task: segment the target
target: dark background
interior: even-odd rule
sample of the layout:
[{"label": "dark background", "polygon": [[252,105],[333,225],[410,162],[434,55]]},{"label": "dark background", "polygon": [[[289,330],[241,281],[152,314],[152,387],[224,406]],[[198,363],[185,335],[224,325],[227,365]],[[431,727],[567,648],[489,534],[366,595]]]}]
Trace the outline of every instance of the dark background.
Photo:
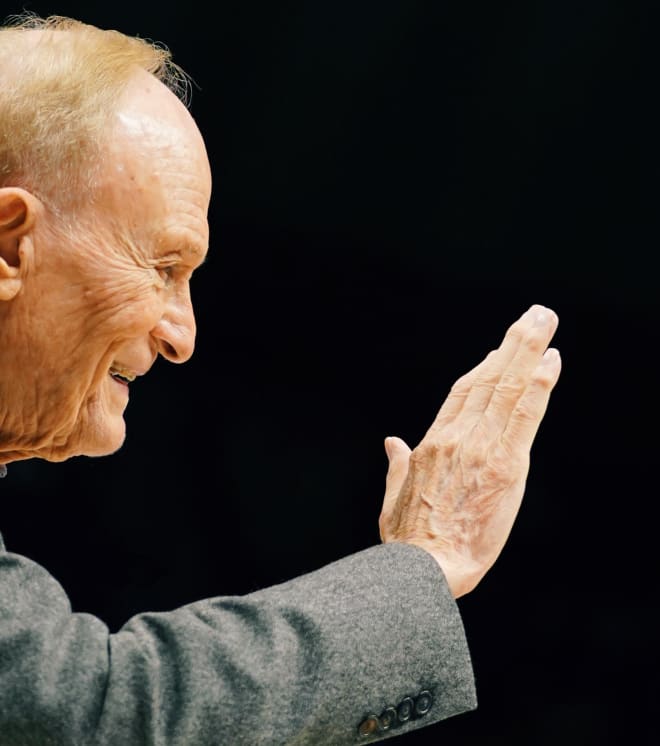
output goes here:
[{"label": "dark background", "polygon": [[131,390],[126,444],[111,458],[13,464],[2,487],[2,530],[8,547],[45,565],[67,590],[75,610],[96,613],[115,631],[135,612],[168,609],[204,597],[248,592],[292,577],[379,542],[377,523],[386,472],[384,437],[395,433],[413,446],[421,439],[454,380],[478,362],[529,304],[542,302],[558,312],[563,371],[533,449],[526,496],[512,535],[496,565],[473,593],[459,601],[473,655],[480,709],[400,738],[400,743],[457,745],[656,744],[659,689],[657,571],[657,367],[654,363],[659,311],[654,262],[658,238],[651,218],[657,194],[647,104],[657,87],[644,62],[639,7],[627,2],[547,0],[508,2],[251,2],[120,2],[2,3],[7,15],[25,8],[43,15],[55,13],[165,42],[196,83],[190,107],[205,137],[214,174],[210,258],[192,281],[199,329],[196,356],[182,368],[161,362]]}]

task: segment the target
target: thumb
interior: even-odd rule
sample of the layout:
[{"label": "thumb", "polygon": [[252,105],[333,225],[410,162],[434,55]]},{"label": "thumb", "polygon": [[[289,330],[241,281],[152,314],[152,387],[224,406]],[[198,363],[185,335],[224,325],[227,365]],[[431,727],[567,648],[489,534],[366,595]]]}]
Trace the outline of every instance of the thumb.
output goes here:
[{"label": "thumb", "polygon": [[409,467],[409,459],[411,450],[403,440],[397,437],[387,437],[384,443],[389,462],[388,471],[386,477],[386,484],[385,495],[383,505],[383,513],[389,513],[397,499],[407,475]]}]

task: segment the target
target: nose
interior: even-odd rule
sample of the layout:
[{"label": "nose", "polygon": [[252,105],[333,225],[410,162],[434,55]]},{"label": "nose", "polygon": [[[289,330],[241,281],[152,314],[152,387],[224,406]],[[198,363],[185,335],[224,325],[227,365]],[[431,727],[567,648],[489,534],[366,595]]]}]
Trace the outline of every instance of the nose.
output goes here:
[{"label": "nose", "polygon": [[156,341],[158,352],[170,362],[183,363],[190,359],[194,350],[196,331],[196,324],[189,289],[186,288],[185,292],[181,292],[170,299],[161,318],[152,330],[151,335]]}]

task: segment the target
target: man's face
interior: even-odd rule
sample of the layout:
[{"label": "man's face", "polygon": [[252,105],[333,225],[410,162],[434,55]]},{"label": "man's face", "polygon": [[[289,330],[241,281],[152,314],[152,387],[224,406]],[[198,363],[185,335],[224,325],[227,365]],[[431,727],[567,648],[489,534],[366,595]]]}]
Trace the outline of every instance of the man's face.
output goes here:
[{"label": "man's face", "polygon": [[171,92],[145,72],[138,73],[120,105],[108,146],[101,186],[88,207],[83,209],[75,241],[59,241],[47,228],[35,236],[36,273],[29,290],[37,324],[30,325],[30,385],[34,387],[36,431],[49,437],[36,445],[37,456],[58,461],[78,454],[101,455],[117,450],[126,435],[123,414],[128,401],[130,381],[148,371],[159,353],[173,362],[185,362],[194,351],[195,325],[189,287],[191,273],[204,261],[208,245],[207,214],[211,188],[210,168],[201,136],[186,109]]}]

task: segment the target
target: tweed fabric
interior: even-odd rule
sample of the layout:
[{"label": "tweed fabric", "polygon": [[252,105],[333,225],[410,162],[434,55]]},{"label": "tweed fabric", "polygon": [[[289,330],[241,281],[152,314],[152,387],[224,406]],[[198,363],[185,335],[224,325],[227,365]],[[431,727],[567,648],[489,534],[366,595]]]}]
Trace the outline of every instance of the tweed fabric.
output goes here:
[{"label": "tweed fabric", "polygon": [[[243,744],[250,746],[325,746],[373,742],[404,733],[476,707],[475,689],[467,642],[458,610],[437,563],[421,548],[395,543],[369,548],[290,581],[243,596],[210,598],[167,612],[138,614],[113,635],[100,619],[85,613],[73,613],[63,588],[44,568],[24,557],[6,551],[0,535],[0,746],[212,746]],[[428,714],[385,732],[359,738],[358,726],[370,713],[378,713],[423,690],[432,692],[434,704]]]}]

